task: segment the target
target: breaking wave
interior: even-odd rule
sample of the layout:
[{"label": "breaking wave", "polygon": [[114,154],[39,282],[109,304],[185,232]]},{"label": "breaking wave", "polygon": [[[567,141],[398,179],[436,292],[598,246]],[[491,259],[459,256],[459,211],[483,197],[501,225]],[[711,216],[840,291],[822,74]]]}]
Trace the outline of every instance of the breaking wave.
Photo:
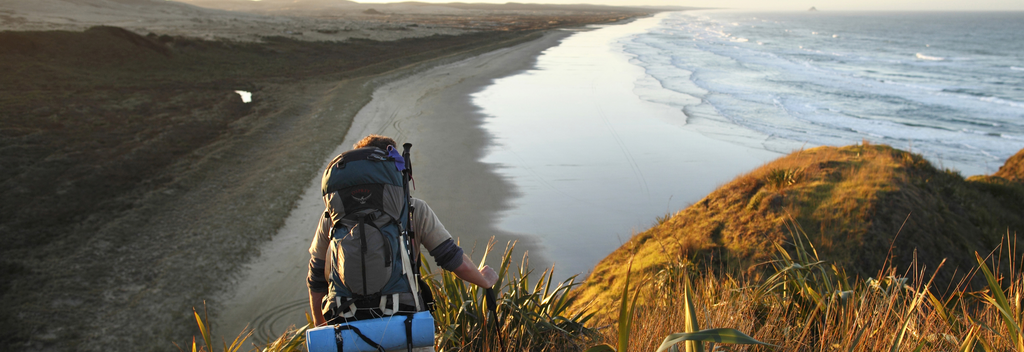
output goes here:
[{"label": "breaking wave", "polygon": [[915,56],[919,59],[923,60],[936,61],[941,61],[945,60],[944,58],[940,57],[928,56],[921,53],[916,53],[917,54]]},{"label": "breaking wave", "polygon": [[[664,88],[691,99],[668,104],[685,111],[693,129],[705,128],[713,135],[737,127],[771,137],[749,143],[772,139],[806,142],[812,145],[845,145],[866,139],[899,147],[910,145],[925,156],[970,174],[988,173],[1024,146],[1022,142],[1009,136],[1024,136],[1024,93],[1015,87],[1024,86],[1024,78],[1017,74],[1005,74],[1007,66],[1016,73],[1024,68],[1013,64],[1018,50],[996,40],[989,44],[980,39],[970,48],[959,48],[959,38],[947,36],[943,33],[962,33],[953,29],[915,32],[894,40],[889,26],[904,27],[903,18],[870,17],[834,17],[826,23],[796,15],[772,15],[776,21],[748,21],[742,13],[694,12],[669,15],[655,31],[626,40],[623,47],[656,83],[636,87],[640,97],[668,97],[674,95],[650,91]],[[979,17],[977,23],[988,24],[992,33],[977,36],[997,38],[1015,30],[1019,15],[1001,22]],[[931,47],[954,48],[930,53],[915,53],[914,59],[908,58],[905,49],[929,42]],[[913,20],[923,23],[946,23],[924,13]],[[811,33],[843,33],[843,40],[835,40],[833,34],[817,35]],[[830,26],[817,32],[807,27]],[[744,38],[771,39],[744,42]]]}]

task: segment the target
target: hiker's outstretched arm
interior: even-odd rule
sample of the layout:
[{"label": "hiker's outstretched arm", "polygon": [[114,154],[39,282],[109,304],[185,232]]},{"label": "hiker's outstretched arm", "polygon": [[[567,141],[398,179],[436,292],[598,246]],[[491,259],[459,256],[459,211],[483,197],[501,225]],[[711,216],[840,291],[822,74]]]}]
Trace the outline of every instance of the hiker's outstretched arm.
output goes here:
[{"label": "hiker's outstretched arm", "polygon": [[498,277],[496,272],[487,265],[478,270],[476,266],[473,262],[467,255],[463,255],[463,259],[462,264],[453,271],[454,274],[465,281],[472,283],[485,288],[491,288],[497,281]]},{"label": "hiker's outstretched arm", "polygon": [[320,307],[322,301],[326,293],[319,292],[315,292],[311,290],[307,292],[309,292],[309,302],[311,310],[312,316],[313,321],[315,326],[321,326],[326,322]]}]

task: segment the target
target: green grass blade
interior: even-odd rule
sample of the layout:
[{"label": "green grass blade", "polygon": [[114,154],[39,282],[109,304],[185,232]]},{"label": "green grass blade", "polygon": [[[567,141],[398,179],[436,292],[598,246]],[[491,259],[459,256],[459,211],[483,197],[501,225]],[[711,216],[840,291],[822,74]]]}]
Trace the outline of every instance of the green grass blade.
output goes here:
[{"label": "green grass blade", "polygon": [[235,352],[239,351],[242,347],[244,341],[251,337],[255,330],[250,330],[247,325],[239,334],[234,340],[230,346],[225,345],[224,352]]},{"label": "green grass blade", "polygon": [[628,263],[626,275],[624,279],[623,290],[622,289],[620,308],[618,320],[618,351],[628,351],[629,338],[631,332],[632,314],[632,310],[629,304],[629,286],[631,275],[632,257]]},{"label": "green grass blade", "polygon": [[306,325],[301,328],[295,332],[293,336],[288,340],[281,352],[297,352],[300,350],[300,346],[304,346],[305,342],[305,331],[310,328],[310,325]]},{"label": "green grass blade", "polygon": [[926,292],[928,300],[930,301],[932,308],[935,312],[949,328],[953,329],[953,331],[959,332],[955,325],[955,321],[950,319],[950,313],[947,309],[946,304],[937,297],[929,291],[930,292]]},{"label": "green grass blade", "polygon": [[[692,288],[692,284],[687,271],[683,271],[684,289],[684,333],[695,333],[701,330],[697,319]],[[689,340],[686,344],[686,352],[698,352],[703,350],[703,345],[702,340]]]},{"label": "green grass blade", "polygon": [[959,352],[973,352],[975,349],[975,335],[978,329],[977,327],[972,327],[961,343],[957,350]]},{"label": "green grass blade", "polygon": [[771,346],[775,346],[757,340],[735,329],[729,328],[716,328],[687,333],[677,333],[667,336],[656,352],[661,352],[669,349],[678,343],[683,342],[697,342],[695,341],[722,343],[737,344],[751,344]]},{"label": "green grass blade", "polygon": [[989,287],[990,297],[986,297],[990,304],[999,312],[1008,331],[1010,336],[1011,343],[1015,344],[1017,351],[1024,351],[1024,341],[1021,340],[1021,328],[1016,316],[1010,312],[1014,311],[1009,303],[998,281],[982,257],[975,251],[976,259],[985,277]]},{"label": "green grass blade", "polygon": [[[629,308],[628,314],[629,318],[628,325],[626,330],[627,348],[628,346],[628,342],[629,336],[632,332],[633,321],[633,317],[638,299],[640,296],[641,287],[645,285],[642,283],[634,290],[634,294]],[[627,349],[623,349],[622,351],[627,351]]]},{"label": "green grass blade", "polygon": [[546,285],[542,294],[544,296],[548,296],[551,291],[551,285],[553,281],[553,278],[555,267],[553,263],[552,266],[548,269],[550,275],[547,276],[547,280]]},{"label": "green grass blade", "polygon": [[585,352],[616,352],[616,350],[611,346],[607,344],[603,344],[599,345],[593,346],[584,351]]},{"label": "green grass blade", "polygon": [[213,347],[212,342],[212,337],[210,333],[208,324],[200,317],[197,311],[193,307],[194,316],[196,320],[198,325],[206,348],[212,351]]},{"label": "green grass blade", "polygon": [[858,345],[866,330],[867,329],[860,329],[857,334],[853,341],[851,342],[850,346],[847,351],[849,352],[853,352]]},{"label": "green grass blade", "polygon": [[907,315],[902,326],[895,339],[891,347],[890,352],[898,352],[904,338],[908,329],[910,323],[912,319],[912,314],[920,300],[921,295],[920,294],[913,300],[911,305],[907,312]]},{"label": "green grass blade", "polygon": [[[898,352],[901,344],[906,335],[910,323],[913,319],[912,318],[917,307],[923,300],[930,287],[932,281],[930,280],[915,297],[907,311],[903,324],[891,348],[891,352]],[[944,261],[938,266],[941,267]],[[932,280],[935,280],[933,275]]]},{"label": "green grass blade", "polygon": [[[976,340],[981,346],[981,350],[984,352],[992,352],[996,351],[988,342],[987,340],[980,336],[977,336]],[[978,351],[977,344],[975,347],[975,351]]]},{"label": "green grass blade", "polygon": [[984,321],[978,320],[972,317],[968,317],[971,321],[973,323],[988,331],[997,336],[1006,338],[1004,336],[994,329],[986,324]]}]

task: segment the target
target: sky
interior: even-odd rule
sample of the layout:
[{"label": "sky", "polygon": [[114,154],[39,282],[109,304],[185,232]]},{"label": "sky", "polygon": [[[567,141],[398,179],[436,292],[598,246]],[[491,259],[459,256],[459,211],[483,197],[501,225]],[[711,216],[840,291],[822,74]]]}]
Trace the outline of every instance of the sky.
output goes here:
[{"label": "sky", "polygon": [[[822,11],[896,11],[900,10],[937,11],[1024,11],[1024,0],[518,0],[513,2],[556,4],[576,4],[583,3],[605,5],[634,6],[641,5],[725,8],[767,10],[806,10],[813,6]],[[439,3],[451,2],[504,3],[510,0],[415,0],[417,1]],[[393,0],[357,0],[361,3],[374,3],[397,2]]]}]

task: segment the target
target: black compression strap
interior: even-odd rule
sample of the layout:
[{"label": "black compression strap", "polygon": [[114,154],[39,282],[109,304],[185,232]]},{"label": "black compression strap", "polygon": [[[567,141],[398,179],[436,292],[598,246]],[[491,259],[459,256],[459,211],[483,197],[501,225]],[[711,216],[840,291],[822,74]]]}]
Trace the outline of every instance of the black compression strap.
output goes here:
[{"label": "black compression strap", "polygon": [[413,315],[407,315],[404,323],[405,325],[406,332],[407,346],[408,352],[412,352],[413,350],[412,326]]},{"label": "black compression strap", "polygon": [[343,345],[344,341],[341,337],[340,331],[347,330],[351,330],[366,343],[380,352],[386,352],[383,347],[379,344],[373,341],[363,334],[361,332],[358,328],[350,325],[335,325],[337,347],[338,351],[343,351]]},{"label": "black compression strap", "polygon": [[360,230],[361,252],[360,258],[361,260],[361,269],[363,289],[363,295],[368,294],[367,290],[366,265],[366,261],[367,247],[365,235],[365,227],[366,223],[364,217],[360,217],[360,221],[358,226]]}]

